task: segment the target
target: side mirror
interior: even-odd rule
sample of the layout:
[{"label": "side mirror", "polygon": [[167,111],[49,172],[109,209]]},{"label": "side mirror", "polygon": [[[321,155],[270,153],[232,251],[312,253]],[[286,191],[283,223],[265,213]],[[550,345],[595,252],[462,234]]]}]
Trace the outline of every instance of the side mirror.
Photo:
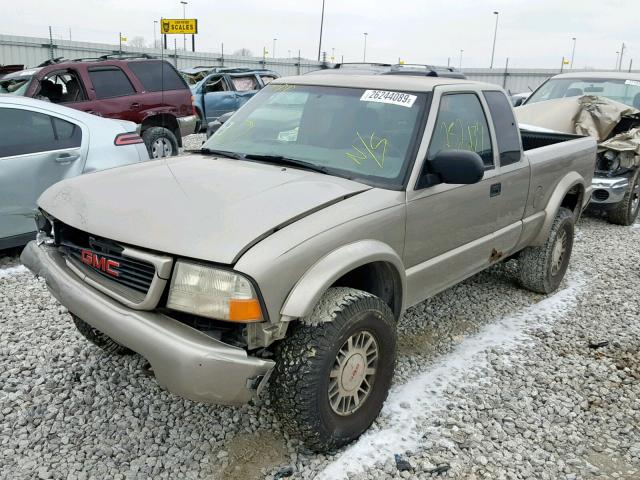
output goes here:
[{"label": "side mirror", "polygon": [[437,153],[433,158],[426,161],[427,172],[421,177],[418,187],[424,187],[434,185],[439,183],[454,184],[473,184],[479,182],[483,178],[485,169],[484,164],[481,158],[477,153],[466,150],[446,150]]},{"label": "side mirror", "polygon": [[228,121],[235,112],[236,111],[232,111],[224,114],[219,117],[215,120],[211,122],[209,122],[207,127],[206,134],[207,139],[212,136],[226,121]]},{"label": "side mirror", "polygon": [[517,99],[516,100],[514,104],[514,108],[515,107],[521,106],[524,103],[525,99],[526,98],[520,97]]}]

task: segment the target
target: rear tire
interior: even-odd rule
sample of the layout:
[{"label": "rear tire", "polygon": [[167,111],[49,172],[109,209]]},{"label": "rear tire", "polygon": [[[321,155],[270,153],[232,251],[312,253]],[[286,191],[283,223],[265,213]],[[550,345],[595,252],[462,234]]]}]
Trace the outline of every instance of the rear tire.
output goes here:
[{"label": "rear tire", "polygon": [[293,328],[288,337],[278,346],[276,367],[270,384],[271,398],[282,424],[291,435],[301,438],[309,448],[318,451],[327,451],[345,445],[363,433],[377,417],[388,394],[394,372],[396,355],[396,323],[391,310],[381,299],[366,292],[349,288],[331,288],[321,299],[311,315]]},{"label": "rear tire", "polygon": [[106,352],[110,354],[123,355],[132,355],[134,352],[128,348],[121,345],[110,337],[81,319],[75,315],[71,314],[74,323],[77,329],[86,339]]},{"label": "rear tire", "polygon": [[625,195],[622,201],[614,206],[609,212],[608,215],[609,222],[615,224],[625,226],[629,226],[633,224],[638,216],[640,209],[640,167],[631,178],[630,181],[630,188]]},{"label": "rear tire", "polygon": [[178,142],[174,134],[169,129],[161,127],[151,127],[142,132],[142,137],[147,148],[149,155],[152,159],[169,157],[178,155],[179,151],[178,146]]},{"label": "rear tire", "polygon": [[547,239],[542,246],[528,247],[522,250],[519,257],[520,279],[522,286],[534,292],[547,294],[557,290],[567,270],[574,240],[574,215],[571,210],[561,207],[556,215]]}]

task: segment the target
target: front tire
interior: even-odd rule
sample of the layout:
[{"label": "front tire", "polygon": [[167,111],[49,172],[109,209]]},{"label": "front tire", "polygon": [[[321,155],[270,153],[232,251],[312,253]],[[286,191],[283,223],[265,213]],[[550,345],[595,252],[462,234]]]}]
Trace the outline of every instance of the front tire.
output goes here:
[{"label": "front tire", "polygon": [[86,339],[106,352],[110,354],[123,355],[129,355],[135,353],[128,348],[121,345],[110,337],[81,319],[75,315],[71,314],[74,323],[77,329]]},{"label": "front tire", "polygon": [[521,284],[526,288],[534,292],[547,294],[557,290],[567,270],[572,250],[574,237],[574,224],[575,220],[573,212],[567,208],[561,207],[556,215],[547,239],[542,246],[528,247],[522,250],[519,257],[520,277]]},{"label": "front tire", "polygon": [[142,132],[142,137],[146,146],[151,159],[162,158],[179,155],[178,142],[174,134],[169,129],[161,127],[151,127]]},{"label": "front tire", "polygon": [[396,355],[396,323],[391,310],[381,299],[366,292],[349,288],[332,288],[321,298],[310,317],[304,319],[278,347],[277,361],[270,387],[271,399],[285,429],[292,435],[301,438],[309,448],[318,451],[328,451],[346,444],[358,437],[369,427],[378,415],[388,394],[394,372]]},{"label": "front tire", "polygon": [[631,178],[630,181],[630,188],[625,195],[622,201],[614,206],[609,212],[608,217],[610,223],[626,226],[629,226],[633,224],[638,216],[640,209],[640,167]]}]

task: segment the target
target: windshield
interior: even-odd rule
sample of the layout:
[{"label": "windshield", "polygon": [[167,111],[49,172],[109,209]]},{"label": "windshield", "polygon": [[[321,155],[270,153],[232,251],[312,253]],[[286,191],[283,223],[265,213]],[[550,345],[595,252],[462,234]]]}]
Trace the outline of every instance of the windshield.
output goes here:
[{"label": "windshield", "polygon": [[356,179],[365,183],[397,188],[403,185],[427,97],[425,93],[394,92],[348,88],[278,84],[265,87],[227,122],[203,145],[203,149],[218,150],[244,155],[264,155],[272,157],[283,157],[307,163],[336,175]]},{"label": "windshield", "polygon": [[566,97],[572,97],[586,95],[594,95],[603,97],[640,109],[640,81],[636,80],[614,79],[567,78],[560,78],[549,80],[533,93],[525,103],[528,104]]}]

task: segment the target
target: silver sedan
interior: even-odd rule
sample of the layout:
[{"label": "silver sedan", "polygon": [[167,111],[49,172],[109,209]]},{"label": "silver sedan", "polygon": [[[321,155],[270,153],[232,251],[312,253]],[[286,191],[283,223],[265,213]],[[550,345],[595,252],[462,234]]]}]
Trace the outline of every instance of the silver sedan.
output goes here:
[{"label": "silver sedan", "polygon": [[37,198],[46,188],[63,179],[86,173],[148,160],[149,156],[142,140],[136,131],[137,125],[132,122],[107,119],[62,106],[30,98],[0,95],[0,249],[22,245],[35,236],[36,226],[34,220]]}]

